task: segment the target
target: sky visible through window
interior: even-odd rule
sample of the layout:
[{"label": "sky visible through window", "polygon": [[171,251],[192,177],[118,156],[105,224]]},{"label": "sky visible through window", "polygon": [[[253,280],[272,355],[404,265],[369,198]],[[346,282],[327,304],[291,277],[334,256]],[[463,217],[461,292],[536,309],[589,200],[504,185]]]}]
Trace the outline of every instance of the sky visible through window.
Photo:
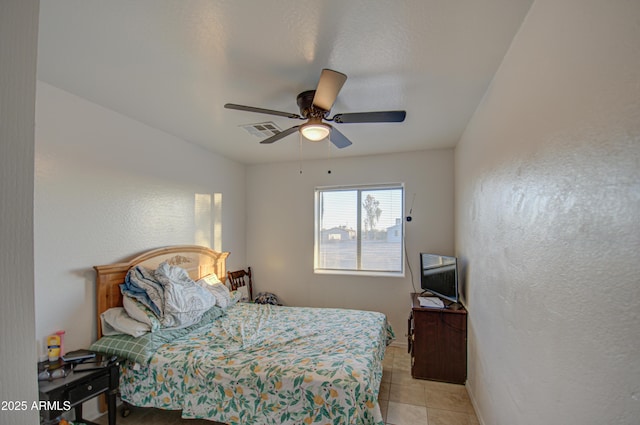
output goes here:
[{"label": "sky visible through window", "polygon": [[[353,190],[323,192],[323,197],[322,228],[327,229],[344,226],[349,229],[357,230],[357,191]],[[399,189],[381,189],[379,190],[366,190],[362,192],[362,199],[363,203],[367,195],[371,195],[379,204],[378,208],[382,211],[375,227],[379,230],[384,230],[396,224],[396,219],[401,218],[402,212],[402,191]]]}]

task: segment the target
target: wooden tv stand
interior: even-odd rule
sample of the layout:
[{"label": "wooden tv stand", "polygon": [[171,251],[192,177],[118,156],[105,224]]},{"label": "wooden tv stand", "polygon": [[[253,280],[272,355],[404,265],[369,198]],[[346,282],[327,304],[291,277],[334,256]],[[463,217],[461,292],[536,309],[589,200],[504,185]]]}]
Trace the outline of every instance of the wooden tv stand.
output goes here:
[{"label": "wooden tv stand", "polygon": [[447,382],[461,384],[465,384],[467,373],[467,310],[461,306],[457,309],[421,307],[418,298],[419,294],[411,293],[412,309],[408,324],[409,331],[408,336],[409,351],[411,355],[411,373],[414,378]]}]

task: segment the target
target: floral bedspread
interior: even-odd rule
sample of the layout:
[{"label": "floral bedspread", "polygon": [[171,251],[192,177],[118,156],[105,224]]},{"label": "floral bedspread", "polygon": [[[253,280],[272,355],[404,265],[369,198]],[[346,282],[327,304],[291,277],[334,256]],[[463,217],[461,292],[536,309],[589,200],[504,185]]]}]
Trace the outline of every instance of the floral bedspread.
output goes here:
[{"label": "floral bedspread", "polygon": [[259,304],[238,303],[227,310],[227,314],[215,321],[212,326],[201,328],[159,349],[147,365],[124,363],[122,370],[120,389],[123,400],[135,405],[182,411],[183,418],[203,418],[230,424],[346,424],[379,425],[383,423],[377,399],[382,373],[382,361],[387,343],[395,336],[384,315],[380,313],[341,309],[288,307]]}]

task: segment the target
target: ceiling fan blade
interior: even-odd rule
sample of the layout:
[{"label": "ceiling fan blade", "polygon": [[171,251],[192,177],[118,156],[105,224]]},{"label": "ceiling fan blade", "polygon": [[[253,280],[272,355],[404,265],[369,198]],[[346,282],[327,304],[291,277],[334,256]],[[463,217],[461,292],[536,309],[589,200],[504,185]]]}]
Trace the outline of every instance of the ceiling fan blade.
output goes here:
[{"label": "ceiling fan blade", "polygon": [[332,120],[337,123],[364,123],[387,122],[403,122],[406,116],[406,111],[387,111],[371,112],[336,114]]},{"label": "ceiling fan blade", "polygon": [[336,129],[332,127],[331,130],[330,137],[330,141],[338,148],[344,148],[350,146],[352,143],[349,139]]},{"label": "ceiling fan blade", "polygon": [[299,126],[294,126],[270,137],[260,142],[262,144],[270,144],[275,142],[287,136],[292,133],[296,132],[298,130]]},{"label": "ceiling fan blade", "polygon": [[336,99],[338,94],[348,77],[344,74],[330,69],[323,69],[319,80],[313,100],[313,105],[326,111],[330,111]]},{"label": "ceiling fan blade", "polygon": [[297,114],[266,109],[242,105],[228,103],[223,106],[227,109],[232,109],[244,111],[260,113],[274,115],[282,116],[284,117],[298,119],[302,119],[302,117]]}]

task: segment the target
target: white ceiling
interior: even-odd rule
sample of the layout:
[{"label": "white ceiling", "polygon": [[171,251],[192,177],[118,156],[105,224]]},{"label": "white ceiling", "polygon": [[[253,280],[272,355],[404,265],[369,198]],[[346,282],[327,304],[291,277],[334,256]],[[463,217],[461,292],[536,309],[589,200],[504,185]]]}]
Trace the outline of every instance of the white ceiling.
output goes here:
[{"label": "white ceiling", "polygon": [[[261,0],[41,0],[38,59],[38,79],[244,164],[316,158],[355,156],[455,146],[481,99],[533,0]],[[349,75],[330,114],[403,109],[408,113],[404,123],[334,124],[354,143],[349,148],[328,150],[328,143],[301,143],[297,132],[269,146],[262,143],[239,126],[273,120],[282,130],[303,122],[270,115],[223,109],[226,102],[297,113],[296,94],[315,88],[322,68],[331,68]]]}]

